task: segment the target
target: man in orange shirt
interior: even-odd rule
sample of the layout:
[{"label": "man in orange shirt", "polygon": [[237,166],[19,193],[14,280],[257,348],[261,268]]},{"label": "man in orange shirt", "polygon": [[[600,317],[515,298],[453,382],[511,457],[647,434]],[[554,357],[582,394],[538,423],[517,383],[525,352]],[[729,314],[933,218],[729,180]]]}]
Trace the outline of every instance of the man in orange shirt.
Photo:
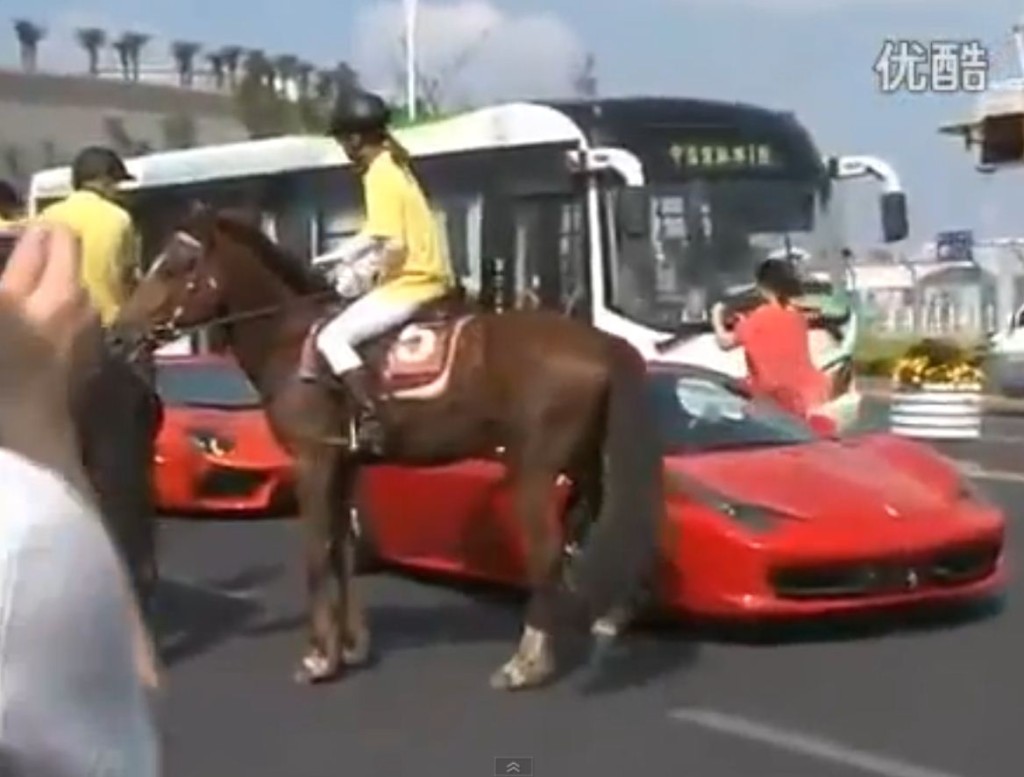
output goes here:
[{"label": "man in orange shirt", "polygon": [[768,259],[759,266],[756,276],[757,288],[766,302],[742,318],[730,329],[725,319],[725,306],[720,302],[712,308],[712,324],[719,347],[727,350],[741,346],[745,350],[750,388],[753,393],[768,397],[787,410],[804,417],[829,399],[829,384],[826,376],[814,366],[809,349],[809,330],[803,314],[793,302],[800,292],[799,281],[789,263],[780,259]]}]

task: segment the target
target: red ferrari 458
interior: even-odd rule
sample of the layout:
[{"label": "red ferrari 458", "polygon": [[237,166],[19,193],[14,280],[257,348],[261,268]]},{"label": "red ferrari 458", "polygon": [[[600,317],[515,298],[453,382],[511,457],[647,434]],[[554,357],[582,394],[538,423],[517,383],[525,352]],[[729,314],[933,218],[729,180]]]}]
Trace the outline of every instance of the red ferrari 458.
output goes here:
[{"label": "red ferrari 458", "polygon": [[158,507],[161,511],[182,514],[204,513],[267,512],[283,510],[291,505],[293,488],[291,460],[275,441],[267,424],[257,393],[233,361],[217,356],[157,356],[158,390],[165,405],[165,416],[157,441],[155,456],[155,485]]},{"label": "red ferrari 458", "polygon": [[[950,461],[928,446],[882,433],[836,440],[820,434],[802,422],[746,395],[741,385],[698,368],[654,368],[650,378],[650,396],[660,418],[665,457],[668,523],[663,534],[655,596],[662,608],[695,616],[750,619],[798,617],[969,600],[996,594],[1003,586],[1004,517]],[[502,467],[493,463],[472,461],[439,468],[373,467],[365,475],[357,521],[364,559],[374,558],[406,567],[520,586],[526,575],[521,530],[502,484]],[[553,509],[563,513],[571,490],[564,482],[553,493]]]}]

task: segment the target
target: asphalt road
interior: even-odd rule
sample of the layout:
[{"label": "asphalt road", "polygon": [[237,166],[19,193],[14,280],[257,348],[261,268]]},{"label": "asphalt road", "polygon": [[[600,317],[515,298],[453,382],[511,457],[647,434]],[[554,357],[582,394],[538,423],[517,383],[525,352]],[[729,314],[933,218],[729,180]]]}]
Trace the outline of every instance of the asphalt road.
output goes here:
[{"label": "asphalt road", "polygon": [[[532,775],[576,777],[680,777],[1017,777],[1024,772],[1019,735],[1024,706],[1019,680],[1024,644],[1023,583],[1015,579],[1002,608],[924,624],[886,623],[785,635],[766,644],[749,644],[700,631],[647,630],[632,636],[594,685],[580,672],[545,690],[513,696],[489,690],[487,675],[509,656],[517,636],[519,607],[513,599],[383,575],[364,578],[380,662],[333,685],[310,689],[294,686],[289,678],[301,644],[302,605],[297,526],[289,521],[231,522],[169,521],[165,528],[164,649],[171,670],[161,709],[171,777],[492,777],[496,758],[532,758]],[[997,476],[985,485],[1007,511],[1010,526],[1009,553],[1015,569],[1024,561],[1020,534],[1024,510],[1024,484]],[[980,458],[979,451],[961,446],[957,457]]]}]

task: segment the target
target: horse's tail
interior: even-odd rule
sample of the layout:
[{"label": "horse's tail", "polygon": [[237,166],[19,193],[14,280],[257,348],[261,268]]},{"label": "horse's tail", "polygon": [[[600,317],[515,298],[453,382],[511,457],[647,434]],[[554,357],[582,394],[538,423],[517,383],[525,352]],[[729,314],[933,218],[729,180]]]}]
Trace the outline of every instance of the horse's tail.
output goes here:
[{"label": "horse's tail", "polygon": [[647,369],[642,357],[632,346],[618,338],[612,338],[610,345],[611,366],[605,418],[601,508],[572,574],[577,595],[582,598],[591,620],[607,616],[612,609],[629,608],[651,580],[656,561],[658,540],[664,514],[663,465],[657,422],[647,388]]}]

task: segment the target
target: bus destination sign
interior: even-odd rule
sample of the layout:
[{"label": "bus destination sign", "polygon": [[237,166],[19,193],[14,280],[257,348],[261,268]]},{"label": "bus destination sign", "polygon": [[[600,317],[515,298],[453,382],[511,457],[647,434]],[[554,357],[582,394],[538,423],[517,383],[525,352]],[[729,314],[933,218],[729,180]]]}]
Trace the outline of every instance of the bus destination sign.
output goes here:
[{"label": "bus destination sign", "polygon": [[677,169],[685,171],[709,170],[734,171],[755,169],[762,170],[777,168],[781,162],[769,144],[759,143],[730,143],[688,142],[686,143],[675,143],[669,147],[669,156]]}]

